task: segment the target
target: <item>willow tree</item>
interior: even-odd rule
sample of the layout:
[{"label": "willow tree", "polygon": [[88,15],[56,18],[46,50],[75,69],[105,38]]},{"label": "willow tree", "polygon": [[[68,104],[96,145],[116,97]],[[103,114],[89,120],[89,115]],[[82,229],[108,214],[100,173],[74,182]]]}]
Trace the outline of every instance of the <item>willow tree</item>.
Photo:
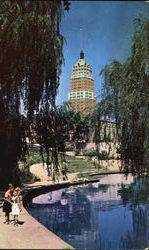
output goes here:
[{"label": "willow tree", "polygon": [[126,172],[130,171],[141,173],[148,168],[149,150],[149,113],[148,109],[149,105],[149,71],[148,73],[149,65],[149,19],[145,17],[141,19],[135,19],[135,30],[133,36],[131,55],[122,65],[119,62],[113,61],[110,65],[106,66],[102,73],[104,77],[105,99],[111,100],[109,103],[109,108],[110,110],[112,105],[111,115],[114,114],[116,123],[119,128],[117,132],[120,131],[119,138],[121,158],[123,164],[123,168]]},{"label": "willow tree", "polygon": [[[79,112],[74,112],[65,102],[65,104],[57,107],[53,110],[49,110],[48,113],[45,109],[42,113],[38,113],[35,117],[35,120],[33,129],[35,132],[35,138],[36,142],[40,144],[41,154],[43,158],[43,162],[45,162],[48,168],[48,172],[50,173],[52,167],[52,172],[54,172],[54,176],[59,175],[59,166],[61,162],[65,161],[65,152],[68,145],[70,143],[73,147],[75,151],[79,144],[87,141],[89,132],[89,121],[86,117],[82,117]],[[46,150],[46,156],[44,153]]]},{"label": "willow tree", "polygon": [[[60,33],[60,24],[62,15],[65,9],[69,10],[69,3],[67,0],[61,1],[45,1],[8,0],[4,1],[0,1],[0,88],[0,169],[0,185],[4,187],[10,182],[18,183],[18,160],[24,160],[27,151],[26,136],[30,136],[30,129],[34,119],[33,118],[35,113],[51,110],[55,110],[55,98],[59,84],[59,78],[61,66],[63,59],[62,49],[63,47],[63,37]],[[22,115],[22,108],[25,115]]]}]

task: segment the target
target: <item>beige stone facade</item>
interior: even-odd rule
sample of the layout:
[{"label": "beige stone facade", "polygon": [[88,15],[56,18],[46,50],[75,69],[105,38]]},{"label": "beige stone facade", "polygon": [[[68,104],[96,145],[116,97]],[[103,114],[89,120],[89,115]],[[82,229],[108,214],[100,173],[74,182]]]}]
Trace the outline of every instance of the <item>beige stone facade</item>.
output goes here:
[{"label": "beige stone facade", "polygon": [[116,125],[115,123],[110,121],[109,121],[104,120],[100,121],[101,126],[100,127],[100,137],[101,141],[104,141],[105,139],[106,138],[110,140],[111,141],[117,140],[116,139]]},{"label": "beige stone facade", "polygon": [[96,104],[96,95],[94,89],[94,81],[92,75],[92,69],[90,65],[84,60],[84,54],[82,51],[80,54],[80,58],[74,66],[73,66],[71,78],[71,82],[70,91],[68,95],[69,104],[72,109],[76,112],[80,112],[82,115],[86,115],[90,114],[95,110]]}]

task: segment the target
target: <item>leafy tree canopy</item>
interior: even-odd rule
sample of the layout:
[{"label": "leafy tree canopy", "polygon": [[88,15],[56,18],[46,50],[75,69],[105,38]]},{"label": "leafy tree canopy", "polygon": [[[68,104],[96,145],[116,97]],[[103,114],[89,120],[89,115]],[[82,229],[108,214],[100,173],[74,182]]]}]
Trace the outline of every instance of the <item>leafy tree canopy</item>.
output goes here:
[{"label": "leafy tree canopy", "polygon": [[141,18],[134,19],[135,25],[135,30],[133,34],[131,56],[125,60],[126,61],[122,64],[115,60],[112,61],[111,64],[105,66],[101,73],[104,78],[104,97],[103,102],[106,112],[115,118],[117,129],[117,133],[119,137],[120,149],[121,153],[121,157],[123,164],[124,169],[126,172],[130,171],[141,173],[148,168],[149,150],[149,80],[149,19],[145,17]]},{"label": "leafy tree canopy", "polygon": [[[24,159],[27,150],[26,137],[30,135],[29,131],[33,122],[35,113],[42,113],[42,111],[55,110],[55,98],[59,84],[59,77],[63,60],[63,56],[62,51],[64,39],[60,32],[60,23],[64,9],[69,10],[69,0],[60,1],[54,0],[55,1],[7,0],[5,1],[0,1],[0,82],[0,112],[1,116],[0,125],[0,182],[3,187],[10,182],[18,183],[17,172],[18,160]],[[26,118],[21,115],[21,102],[23,102],[24,110],[26,114]]]}]

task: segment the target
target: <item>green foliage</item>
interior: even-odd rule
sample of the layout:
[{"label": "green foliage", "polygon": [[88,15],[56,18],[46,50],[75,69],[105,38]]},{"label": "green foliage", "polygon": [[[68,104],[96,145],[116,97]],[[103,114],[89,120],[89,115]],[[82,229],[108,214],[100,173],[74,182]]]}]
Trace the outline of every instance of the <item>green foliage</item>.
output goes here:
[{"label": "green foliage", "polygon": [[[0,123],[0,183],[3,187],[12,182],[19,184],[18,167],[18,160],[25,160],[27,150],[26,137],[32,138],[34,118],[34,114],[42,114],[43,110],[47,112],[55,109],[55,98],[57,93],[57,89],[59,85],[59,77],[63,60],[63,56],[62,52],[64,39],[60,32],[60,23],[64,9],[69,10],[69,1],[32,1],[8,0],[6,1],[0,1],[0,66],[1,70],[0,77],[0,112],[1,116]],[[25,118],[21,114],[21,99],[25,110]],[[51,129],[54,129],[55,125],[53,121]],[[46,148],[48,145],[41,145]]]},{"label": "green foliage", "polygon": [[35,125],[33,129],[34,129],[35,133],[35,139],[41,146],[41,154],[43,155],[42,153],[45,148],[47,155],[46,159],[44,156],[43,156],[48,166],[50,161],[54,164],[56,170],[58,169],[58,165],[59,161],[58,156],[59,155],[63,158],[65,158],[64,151],[65,153],[66,144],[68,141],[74,143],[75,148],[77,144],[83,140],[87,141],[88,137],[88,125],[86,117],[82,117],[79,112],[77,113],[70,109],[68,105],[64,103],[64,105],[57,107],[53,110],[49,110],[48,112],[44,111],[42,111],[42,113],[36,115],[35,120]]},{"label": "green foliage", "polygon": [[111,158],[107,152],[103,150],[103,151],[100,152],[96,150],[92,149],[93,150],[88,150],[84,152],[85,157],[86,156],[93,157],[94,156],[101,160],[107,160],[111,159]]},{"label": "green foliage", "polygon": [[29,146],[29,154],[26,159],[26,161],[23,165],[23,166],[20,170],[19,174],[21,181],[21,183],[31,183],[34,179],[35,181],[35,176],[32,175],[29,170],[30,166],[34,164],[40,163],[42,162],[42,158],[40,154],[40,151],[38,146],[31,146],[33,145]]},{"label": "green foliage", "polygon": [[120,146],[119,151],[120,152],[124,170],[128,171],[130,170],[139,173],[143,172],[146,168],[148,172],[149,160],[149,108],[149,59],[149,19],[145,17],[135,19],[135,30],[133,34],[133,41],[132,45],[131,56],[122,64],[115,60],[111,62],[111,64],[105,66],[101,73],[103,75],[104,83],[104,98],[102,101],[102,112],[110,116],[115,119],[117,128],[117,134]]},{"label": "green foliage", "polygon": [[93,149],[88,150],[84,151],[84,155],[86,156],[93,157],[91,156],[96,156],[97,154],[97,152]]},{"label": "green foliage", "polygon": [[68,164],[68,172],[70,173],[74,173],[78,172],[82,173],[83,172],[87,172],[95,169],[94,164],[91,162],[86,160],[80,159],[78,159],[74,157],[68,157],[66,158],[68,163],[67,166]]},{"label": "green foliage", "polygon": [[34,164],[41,163],[42,161],[42,159],[40,155],[39,154],[35,154],[30,156],[27,158],[26,164],[29,166],[33,165]]},{"label": "green foliage", "polygon": [[23,183],[31,183],[34,181],[32,180],[36,180],[35,179],[32,174],[28,171],[28,167],[25,167],[25,168],[19,171],[19,175],[21,182],[21,183],[25,184]]},{"label": "green foliage", "polygon": [[29,154],[26,159],[25,166],[25,167],[29,167],[34,164],[40,163],[42,162],[42,158],[40,153],[40,149],[39,146],[31,146],[33,145],[29,146]]},{"label": "green foliage", "polygon": [[78,155],[80,155],[80,149],[76,149],[75,153],[76,157]]},{"label": "green foliage", "polygon": [[138,178],[136,177],[134,177],[134,182],[129,185],[124,185],[123,183],[118,191],[118,193],[121,197],[124,205],[128,204],[127,203],[131,204],[132,207],[139,203],[146,203],[149,199],[149,191],[148,193],[149,187],[149,183],[148,178],[147,176],[143,176]]}]

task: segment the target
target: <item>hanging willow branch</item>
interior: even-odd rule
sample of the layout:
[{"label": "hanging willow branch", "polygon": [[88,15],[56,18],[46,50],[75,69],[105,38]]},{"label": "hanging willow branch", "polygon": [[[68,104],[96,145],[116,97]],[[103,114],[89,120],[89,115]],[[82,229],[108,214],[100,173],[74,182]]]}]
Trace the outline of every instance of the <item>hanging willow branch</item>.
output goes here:
[{"label": "hanging willow branch", "polygon": [[107,65],[103,70],[102,73],[104,77],[104,86],[105,92],[104,101],[109,100],[111,101],[108,104],[107,108],[112,117],[114,115],[117,126],[117,132],[120,131],[118,134],[119,138],[119,152],[121,156],[123,170],[127,173],[130,171],[140,174],[145,171],[149,171],[149,127],[149,111],[148,113],[149,101],[148,95],[149,91],[149,72],[147,72],[149,61],[149,19],[145,17],[135,19],[136,26],[133,35],[133,42],[132,46],[131,55],[122,65],[118,62],[114,60],[111,64]]},{"label": "hanging willow branch", "polygon": [[[30,136],[29,131],[34,121],[34,114],[41,113],[44,109],[47,113],[51,110],[55,111],[55,99],[59,83],[59,77],[63,60],[63,56],[62,52],[64,39],[59,30],[62,15],[65,9],[69,10],[69,1],[59,1],[55,0],[51,1],[44,1],[9,0],[5,1],[0,1],[0,88],[0,109],[1,113],[0,128],[0,182],[3,186],[10,182],[18,182],[17,173],[18,160],[24,158],[26,153],[26,136]],[[25,117],[22,116],[22,111],[25,115]],[[53,121],[52,126],[55,125]]]}]

